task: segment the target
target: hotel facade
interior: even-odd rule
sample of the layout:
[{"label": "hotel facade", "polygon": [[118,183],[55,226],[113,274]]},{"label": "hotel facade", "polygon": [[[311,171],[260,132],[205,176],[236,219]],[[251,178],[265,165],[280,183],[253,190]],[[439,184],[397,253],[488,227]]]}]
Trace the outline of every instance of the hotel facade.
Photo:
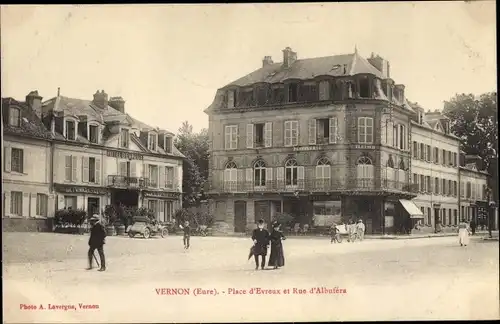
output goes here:
[{"label": "hotel facade", "polygon": [[[252,228],[257,219],[263,219],[268,223],[280,212],[291,214],[297,226],[324,227],[341,221],[364,219],[368,233],[395,233],[407,231],[417,223],[434,227],[438,224],[456,223],[461,210],[458,192],[461,170],[459,162],[459,141],[449,130],[449,121],[436,113],[425,113],[423,109],[405,98],[405,86],[394,82],[390,77],[390,64],[378,55],[365,59],[358,53],[300,60],[289,47],[283,50],[283,62],[275,63],[269,55],[263,59],[261,68],[219,89],[212,104],[205,111],[209,117],[210,152],[208,189],[209,207],[216,218],[218,229],[224,232],[245,232]],[[479,189],[486,180],[487,174],[467,168],[467,172],[472,172]],[[476,198],[485,199],[479,193]]]},{"label": "hotel facade", "polygon": [[[95,93],[92,100],[87,100],[65,97],[58,92],[57,96],[43,102],[41,97],[35,91],[36,98],[32,106],[15,101],[20,105],[25,105],[26,111],[36,117],[39,126],[50,139],[44,141],[45,146],[38,145],[37,150],[44,148],[43,152],[32,153],[29,158],[38,178],[45,174],[43,183],[49,196],[47,211],[42,217],[52,217],[54,210],[66,208],[86,210],[89,215],[102,213],[106,205],[122,205],[130,207],[147,207],[154,211],[159,221],[171,221],[175,211],[182,207],[182,166],[183,156],[174,145],[174,135],[170,132],[149,126],[135,119],[125,112],[125,101],[120,97],[110,97],[102,90]],[[10,219],[31,219],[32,215],[23,210],[13,214],[4,211],[3,217]],[[18,201],[8,197],[11,192],[7,190],[4,195],[5,201]],[[16,129],[16,125],[11,125],[9,118],[10,128]],[[4,110],[10,115],[9,109]],[[10,135],[16,138],[20,136]],[[4,168],[4,174],[8,168]]]}]

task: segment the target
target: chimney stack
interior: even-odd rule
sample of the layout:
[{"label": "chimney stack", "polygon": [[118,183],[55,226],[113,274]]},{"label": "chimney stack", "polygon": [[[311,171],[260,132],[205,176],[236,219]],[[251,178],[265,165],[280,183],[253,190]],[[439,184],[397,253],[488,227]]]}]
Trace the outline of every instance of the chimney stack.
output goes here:
[{"label": "chimney stack", "polygon": [[292,51],[293,50],[289,47],[286,47],[283,51],[283,64],[285,68],[288,68],[292,66],[293,64],[297,59],[297,53]]},{"label": "chimney stack", "polygon": [[39,118],[42,118],[42,97],[40,96],[39,95],[37,90],[33,91],[31,91],[26,97],[26,102],[30,108],[34,111]]},{"label": "chimney stack", "polygon": [[400,104],[404,104],[405,100],[405,86],[402,84],[399,84],[395,85],[395,86],[398,96],[398,100],[402,103]]},{"label": "chimney stack", "polygon": [[367,59],[371,65],[381,72],[385,79],[386,78],[390,78],[390,66],[389,62],[378,55],[379,54],[375,55],[372,51],[371,56],[371,57]]},{"label": "chimney stack", "polygon": [[105,109],[108,105],[108,95],[102,89],[100,93],[98,89],[95,94],[92,96],[94,97],[93,102],[96,106],[102,109]]},{"label": "chimney stack", "polygon": [[109,106],[121,112],[121,113],[125,113],[124,108],[125,103],[124,99],[120,96],[116,97],[111,97],[109,102]]},{"label": "chimney stack", "polygon": [[262,66],[264,67],[270,65],[274,63],[271,56],[265,56],[263,59],[263,64]]}]

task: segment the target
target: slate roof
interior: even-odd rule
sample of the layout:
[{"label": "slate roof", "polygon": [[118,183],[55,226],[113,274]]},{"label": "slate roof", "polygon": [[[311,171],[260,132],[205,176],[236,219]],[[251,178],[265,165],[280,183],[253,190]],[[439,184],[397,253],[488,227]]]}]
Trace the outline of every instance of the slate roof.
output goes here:
[{"label": "slate roof", "polygon": [[[284,67],[282,62],[270,64],[255,71],[237,80],[232,82],[224,87],[233,86],[237,86],[242,87],[251,85],[258,82],[277,83],[290,79],[294,79],[307,80],[322,75],[338,77],[341,76],[352,76],[358,74],[371,74],[383,79],[384,77],[381,72],[372,65],[364,58],[356,52],[351,54],[338,55],[315,58],[298,59],[288,68]],[[344,65],[346,66],[345,72]]]},{"label": "slate roof", "polygon": [[[52,134],[45,126],[42,121],[26,103],[18,101],[12,98],[2,98],[2,108],[3,128],[3,132],[6,134],[26,136],[49,140],[54,138]],[[13,106],[19,109],[21,118],[19,127],[16,127],[9,125],[9,108]]]},{"label": "slate roof", "polygon": [[[111,124],[126,124],[141,131],[146,131],[155,130],[160,133],[175,135],[171,132],[150,126],[134,118],[128,114],[119,111],[108,105],[104,109],[95,105],[92,100],[79,99],[62,96],[57,96],[42,103],[44,113],[52,111],[59,116],[73,116],[77,118],[81,121],[90,120],[94,120],[108,126]],[[131,133],[131,138],[141,145],[142,148],[152,153],[167,154],[164,150],[159,147],[158,151],[154,152],[147,149],[147,143],[142,143],[140,138]],[[106,141],[119,134],[112,132],[110,127],[106,127],[103,134],[103,139]],[[179,157],[185,157],[178,149],[174,147],[173,152],[169,154]],[[76,142],[89,143],[87,139],[79,135]],[[54,137],[59,140],[66,140],[62,134],[56,133]]]}]

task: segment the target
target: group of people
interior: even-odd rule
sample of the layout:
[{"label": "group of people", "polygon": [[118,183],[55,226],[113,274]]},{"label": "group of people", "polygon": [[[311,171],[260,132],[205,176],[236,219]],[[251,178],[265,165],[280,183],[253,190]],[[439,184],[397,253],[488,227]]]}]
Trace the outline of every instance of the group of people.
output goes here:
[{"label": "group of people", "polygon": [[341,243],[340,236],[340,226],[345,226],[347,237],[348,242],[353,242],[357,239],[363,241],[366,228],[365,225],[360,218],[356,224],[353,220],[349,220],[348,224],[342,224],[338,225],[334,223],[331,227],[331,243]]},{"label": "group of people", "polygon": [[[277,222],[273,222],[271,233],[268,232],[264,227],[264,220],[258,220],[257,228],[252,233],[252,237],[253,245],[250,250],[249,259],[254,255],[255,265],[255,270],[259,270],[259,265],[262,270],[265,268],[266,258],[269,245],[271,245],[268,266],[273,267],[274,270],[284,266],[285,262],[284,257],[284,253],[282,241],[286,239],[281,230],[281,225]],[[259,262],[259,255],[261,260],[260,265]]]}]

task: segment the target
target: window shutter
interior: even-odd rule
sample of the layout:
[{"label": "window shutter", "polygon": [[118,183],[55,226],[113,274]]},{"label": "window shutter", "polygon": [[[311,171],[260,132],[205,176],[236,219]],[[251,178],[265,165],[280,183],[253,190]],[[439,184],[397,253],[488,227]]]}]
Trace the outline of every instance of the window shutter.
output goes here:
[{"label": "window shutter", "polygon": [[246,142],[247,148],[253,148],[254,140],[254,124],[247,124],[246,129]]},{"label": "window shutter", "polygon": [[327,81],[321,81],[319,84],[319,100],[328,100],[330,99],[329,88],[329,82]]},{"label": "window shutter", "polygon": [[76,182],[78,181],[77,174],[77,156],[71,156],[72,160],[72,177],[71,181]]},{"label": "window shutter", "polygon": [[300,123],[298,121],[294,121],[294,125],[296,126],[296,130],[295,137],[292,138],[293,142],[292,143],[293,146],[298,146],[300,142]]},{"label": "window shutter", "polygon": [[101,160],[98,158],[96,158],[95,161],[95,182],[98,184],[100,184],[101,166]]},{"label": "window shutter", "polygon": [[27,217],[29,217],[28,216],[30,212],[30,194],[28,193],[22,193],[21,198],[22,196],[22,209],[20,215],[20,216]]},{"label": "window shutter", "polygon": [[89,158],[87,157],[82,157],[82,182],[86,182],[85,183],[89,182]]},{"label": "window shutter", "polygon": [[309,141],[309,145],[316,145],[316,119],[310,119],[308,122],[308,131]]},{"label": "window shutter", "polygon": [[142,173],[142,177],[145,178],[149,178],[149,164],[144,163],[143,166]]},{"label": "window shutter", "polygon": [[9,191],[5,191],[4,194],[4,202],[3,206],[5,213],[5,215],[10,215],[11,213],[11,194]]},{"label": "window shutter", "polygon": [[4,167],[6,172],[10,172],[11,170],[11,148],[10,146],[6,146],[4,149]]},{"label": "window shutter", "polygon": [[337,142],[338,134],[338,119],[334,117],[333,117],[329,119],[329,128],[330,126],[329,135],[329,142],[331,143],[335,143]]},{"label": "window shutter", "polygon": [[226,150],[230,148],[230,138],[231,140],[230,128],[227,126],[225,126],[224,131],[224,146]]},{"label": "window shutter", "polygon": [[277,168],[276,169],[276,189],[282,189],[285,183],[285,168],[283,167],[279,167]]},{"label": "window shutter", "polygon": [[22,173],[28,173],[29,167],[29,153],[28,151],[23,149],[21,152],[22,152],[22,167],[21,169]]},{"label": "window shutter", "polygon": [[235,144],[234,148],[237,149],[239,144],[239,128],[237,125],[235,128],[235,137],[234,142],[235,140]]},{"label": "window shutter", "polygon": [[273,126],[272,122],[268,122],[266,123],[265,124],[264,133],[265,143],[265,147],[272,147],[272,126]]},{"label": "window shutter", "polygon": [[119,174],[122,176],[127,176],[127,162],[119,162]]},{"label": "window shutter", "polygon": [[266,168],[266,186],[268,189],[272,189],[273,185],[273,168]]},{"label": "window shutter", "polygon": [[297,169],[297,178],[298,182],[297,184],[299,188],[304,188],[304,183],[305,171],[304,166],[298,166]]},{"label": "window shutter", "polygon": [[166,172],[165,167],[161,166],[158,166],[158,171],[159,177],[158,186],[159,188],[163,188],[166,187],[166,177],[165,179]]},{"label": "window shutter", "polygon": [[133,177],[137,177],[137,163],[135,161],[131,161],[130,164],[130,176]]},{"label": "window shutter", "polygon": [[284,146],[290,146],[292,145],[291,132],[291,122],[284,121]]},{"label": "window shutter", "polygon": [[225,183],[229,182],[231,180],[230,176],[231,177],[230,169],[225,169],[224,172],[224,179],[223,179]]},{"label": "window shutter", "polygon": [[251,168],[246,168],[245,170],[246,174],[246,179],[248,189],[253,188],[253,169]]},{"label": "window shutter", "polygon": [[326,179],[330,179],[331,177],[331,167],[332,166],[328,165],[324,167],[324,178]]},{"label": "window shutter", "polygon": [[[32,217],[38,216],[37,213],[37,194],[35,193],[31,193],[30,202],[30,212],[29,216]],[[41,200],[40,203],[42,203]]]},{"label": "window shutter", "polygon": [[180,168],[174,167],[173,166],[171,170],[172,174],[172,187],[176,190],[178,191],[181,190],[182,186],[182,183],[178,183],[180,178],[178,177],[178,173],[177,173]]}]

